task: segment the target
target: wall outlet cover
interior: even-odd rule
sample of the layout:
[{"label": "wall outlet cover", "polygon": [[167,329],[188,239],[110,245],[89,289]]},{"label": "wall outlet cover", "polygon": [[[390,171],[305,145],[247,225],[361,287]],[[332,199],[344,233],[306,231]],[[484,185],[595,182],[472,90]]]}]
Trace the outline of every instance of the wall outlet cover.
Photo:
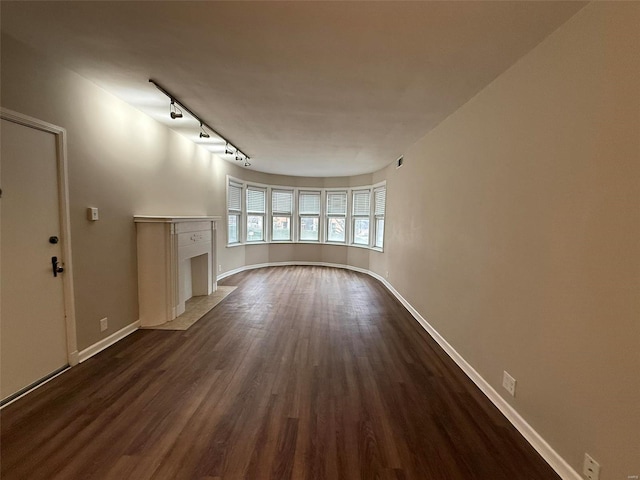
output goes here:
[{"label": "wall outlet cover", "polygon": [[504,388],[508,391],[510,395],[515,397],[516,381],[508,372],[504,371],[503,374],[503,380],[502,384]]},{"label": "wall outlet cover", "polygon": [[600,466],[589,454],[585,453],[583,468],[583,475],[589,480],[599,480]]},{"label": "wall outlet cover", "polygon": [[98,208],[92,207],[88,207],[87,210],[87,216],[88,220],[92,221],[96,221],[99,220],[99,215]]}]

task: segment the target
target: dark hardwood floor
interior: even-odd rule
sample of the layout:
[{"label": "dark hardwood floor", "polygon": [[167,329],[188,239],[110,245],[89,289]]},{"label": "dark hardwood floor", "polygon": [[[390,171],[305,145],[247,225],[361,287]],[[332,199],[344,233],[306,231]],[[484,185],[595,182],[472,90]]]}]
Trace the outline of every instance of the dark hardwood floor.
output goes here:
[{"label": "dark hardwood floor", "polygon": [[187,332],[140,330],[105,351],[70,370],[1,411],[1,479],[13,479],[190,479],[317,479],[542,480],[559,478],[532,448],[380,283],[365,275],[343,270],[318,267],[278,267],[247,271],[220,282],[239,288]]}]

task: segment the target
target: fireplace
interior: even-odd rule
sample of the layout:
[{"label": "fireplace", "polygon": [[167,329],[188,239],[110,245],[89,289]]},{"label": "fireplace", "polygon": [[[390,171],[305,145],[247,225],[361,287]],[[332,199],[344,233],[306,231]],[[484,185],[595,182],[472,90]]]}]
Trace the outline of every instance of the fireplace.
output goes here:
[{"label": "fireplace", "polygon": [[137,235],[139,308],[141,326],[157,326],[173,319],[185,312],[185,302],[193,296],[208,295],[216,290],[216,272],[215,241],[216,223],[221,217],[181,217],[135,216]]}]

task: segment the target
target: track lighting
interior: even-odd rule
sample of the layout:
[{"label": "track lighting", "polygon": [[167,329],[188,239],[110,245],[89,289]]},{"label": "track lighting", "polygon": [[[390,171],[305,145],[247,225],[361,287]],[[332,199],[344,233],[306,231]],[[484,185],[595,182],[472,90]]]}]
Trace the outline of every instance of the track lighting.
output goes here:
[{"label": "track lighting", "polygon": [[238,148],[228,142],[229,141],[215,130],[205,123],[183,103],[179,101],[176,97],[150,78],[149,82],[170,99],[170,117],[173,119],[183,118],[183,109],[200,124],[199,138],[210,138],[210,132],[221,139],[225,142],[225,155],[235,155],[235,160],[239,161],[243,160],[245,161],[244,166],[246,167],[250,166],[249,157]]},{"label": "track lighting", "polygon": [[172,119],[182,118],[183,114],[181,110],[176,105],[174,99],[171,99],[170,110],[170,115]]}]

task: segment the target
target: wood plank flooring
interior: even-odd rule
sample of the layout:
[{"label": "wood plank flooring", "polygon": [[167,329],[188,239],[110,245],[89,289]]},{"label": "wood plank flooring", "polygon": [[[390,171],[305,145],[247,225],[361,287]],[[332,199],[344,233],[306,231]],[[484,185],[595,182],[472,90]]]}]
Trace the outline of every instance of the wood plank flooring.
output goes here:
[{"label": "wood plank flooring", "polygon": [[183,479],[187,480],[302,479],[555,480],[559,478],[382,285],[370,277],[350,271],[319,267],[278,267],[247,271],[220,282],[239,288],[188,331],[139,330],[117,344],[67,372],[1,411],[1,479],[72,479]]}]

